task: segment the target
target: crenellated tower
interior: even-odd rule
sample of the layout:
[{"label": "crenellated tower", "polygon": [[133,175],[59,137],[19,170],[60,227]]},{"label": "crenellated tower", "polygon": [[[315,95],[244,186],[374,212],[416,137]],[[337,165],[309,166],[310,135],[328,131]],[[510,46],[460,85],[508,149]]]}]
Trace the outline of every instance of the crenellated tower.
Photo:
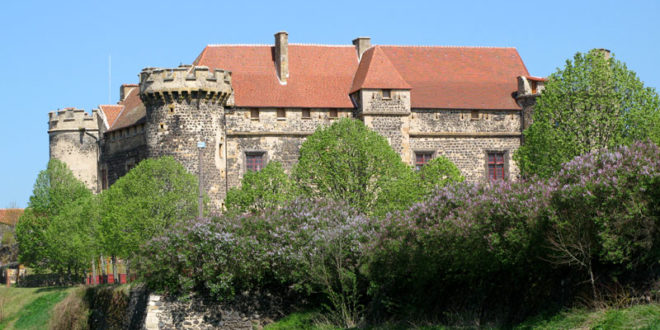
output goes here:
[{"label": "crenellated tower", "polygon": [[81,109],[69,108],[49,113],[49,144],[50,158],[58,159],[67,164],[77,178],[84,182],[87,187],[94,192],[98,192],[98,167],[99,147],[98,143],[99,137],[99,126],[98,114],[96,110],[92,111],[91,115]]},{"label": "crenellated tower", "polygon": [[173,69],[145,68],[140,74],[140,97],[146,108],[146,140],[148,157],[172,156],[183,165],[191,173],[198,175],[198,142],[205,142],[206,146],[202,151],[203,189],[209,194],[212,212],[217,212],[222,209],[221,201],[224,200],[227,190],[225,145],[226,137],[224,109],[231,101],[232,89],[230,72],[217,69],[213,71],[204,66],[183,65]]}]

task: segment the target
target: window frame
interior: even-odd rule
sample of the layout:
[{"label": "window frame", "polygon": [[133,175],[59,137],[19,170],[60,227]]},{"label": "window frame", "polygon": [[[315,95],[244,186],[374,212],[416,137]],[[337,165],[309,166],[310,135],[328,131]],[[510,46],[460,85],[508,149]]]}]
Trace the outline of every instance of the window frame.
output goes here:
[{"label": "window frame", "polygon": [[276,116],[277,120],[286,120],[286,109],[282,108],[277,108],[276,111]]},{"label": "window frame", "polygon": [[330,109],[328,112],[328,118],[333,119],[339,118],[339,111],[335,109]]},{"label": "window frame", "polygon": [[311,113],[311,109],[302,109],[301,112],[301,118],[304,119],[310,119],[312,118]]},{"label": "window frame", "polygon": [[[436,151],[434,150],[415,150],[413,153],[413,164],[415,168],[416,171],[422,170],[420,169],[429,162],[436,157]],[[420,165],[418,162],[418,155],[429,155],[429,157],[424,163]]]},{"label": "window frame", "polygon": [[260,118],[260,110],[257,108],[251,108],[250,111],[250,119],[256,121],[258,121]]},{"label": "window frame", "polygon": [[[249,171],[255,171],[257,172],[261,170],[266,166],[267,162],[267,154],[265,151],[259,150],[248,150],[250,151],[246,151],[243,153],[244,167],[244,173],[247,173]],[[260,156],[261,160],[261,166],[258,170],[254,170],[249,168],[248,159],[253,156]]]},{"label": "window frame", "polygon": [[[508,180],[510,174],[509,170],[510,166],[509,161],[509,150],[485,150],[485,157],[484,161],[485,165],[485,181],[490,182],[501,180]],[[497,166],[501,165],[502,167],[501,173],[502,177],[498,177],[497,172],[493,173],[496,175],[491,175],[491,165],[490,157],[492,154],[494,156],[501,155],[502,157],[501,163],[498,163],[497,159],[494,160],[492,164],[495,166],[494,169],[497,170]]]},{"label": "window frame", "polygon": [[382,99],[392,99],[392,89],[382,89],[381,91],[381,95]]}]

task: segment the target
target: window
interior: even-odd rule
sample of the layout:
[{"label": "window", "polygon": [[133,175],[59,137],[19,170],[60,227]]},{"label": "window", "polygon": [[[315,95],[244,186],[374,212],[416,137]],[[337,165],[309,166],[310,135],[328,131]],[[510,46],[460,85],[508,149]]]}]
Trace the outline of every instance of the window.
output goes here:
[{"label": "window", "polygon": [[246,153],[246,170],[249,171],[258,171],[262,169],[264,161],[263,162],[264,157],[264,153],[262,152],[248,152],[250,153]]},{"label": "window", "polygon": [[251,109],[251,119],[254,120],[259,120],[259,110],[257,109]]},{"label": "window", "polygon": [[433,153],[434,152],[416,152],[415,155],[416,159],[415,160],[415,166],[416,170],[419,170],[432,159]]},{"label": "window", "polygon": [[337,118],[338,116],[338,111],[336,110],[330,110],[329,113],[329,117],[332,118]]},{"label": "window", "polygon": [[391,99],[391,90],[389,89],[385,89],[383,90],[382,91],[382,98],[385,99]]},{"label": "window", "polygon": [[472,110],[471,113],[471,120],[478,120],[479,118],[479,111],[477,110]]},{"label": "window", "polygon": [[303,109],[302,112],[302,118],[305,119],[310,119],[311,117],[311,113],[310,109]]},{"label": "window", "polygon": [[488,179],[491,181],[500,180],[504,180],[505,176],[504,152],[487,152],[488,162],[487,164],[488,168]]},{"label": "window", "polygon": [[286,111],[283,109],[277,109],[277,119],[282,120],[286,118]]}]

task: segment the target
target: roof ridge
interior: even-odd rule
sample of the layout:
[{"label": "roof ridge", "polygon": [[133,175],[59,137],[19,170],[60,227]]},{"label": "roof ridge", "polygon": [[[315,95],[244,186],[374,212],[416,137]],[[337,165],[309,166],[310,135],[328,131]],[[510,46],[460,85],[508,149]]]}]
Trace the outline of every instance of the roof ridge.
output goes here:
[{"label": "roof ridge", "polygon": [[384,47],[399,47],[422,48],[461,48],[492,49],[516,49],[516,47],[506,46],[507,47],[495,46],[466,46],[446,45],[375,45],[371,47],[377,46]]},{"label": "roof ridge", "polygon": [[220,47],[229,46],[234,47],[239,46],[243,47],[258,46],[263,46],[272,47],[275,45],[267,44],[207,44],[207,47]]}]

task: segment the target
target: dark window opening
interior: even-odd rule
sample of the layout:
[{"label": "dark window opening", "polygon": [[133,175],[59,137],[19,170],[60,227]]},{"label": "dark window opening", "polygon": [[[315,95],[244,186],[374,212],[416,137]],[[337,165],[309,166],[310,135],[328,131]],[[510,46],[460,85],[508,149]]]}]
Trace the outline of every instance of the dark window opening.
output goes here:
[{"label": "dark window opening", "polygon": [[277,117],[278,119],[282,119],[286,118],[286,111],[283,109],[277,109]]},{"label": "dark window opening", "polygon": [[311,113],[310,109],[303,109],[302,112],[302,118],[308,119],[311,118]]},{"label": "dark window opening", "polygon": [[329,117],[332,118],[337,118],[338,116],[338,111],[336,110],[330,110],[329,113]]},{"label": "dark window opening", "polygon": [[249,171],[258,171],[262,169],[263,168],[264,158],[264,153],[259,152],[261,153],[246,153],[246,169]]},{"label": "dark window opening", "polygon": [[505,178],[504,152],[488,152],[488,177],[490,181],[501,180]]},{"label": "dark window opening", "polygon": [[391,97],[391,90],[389,89],[386,89],[382,90],[382,97],[385,99],[390,99]]},{"label": "dark window opening", "polygon": [[101,189],[104,190],[108,189],[108,173],[106,169],[102,169],[101,172]]},{"label": "dark window opening", "polygon": [[419,170],[432,159],[433,153],[431,152],[416,152],[415,155],[416,159],[415,160],[415,166],[416,170]]},{"label": "dark window opening", "polygon": [[251,109],[251,119],[256,120],[260,119],[259,118],[259,110],[257,109]]},{"label": "dark window opening", "polygon": [[472,110],[471,113],[471,119],[474,120],[478,120],[479,118],[479,111],[477,110]]}]

